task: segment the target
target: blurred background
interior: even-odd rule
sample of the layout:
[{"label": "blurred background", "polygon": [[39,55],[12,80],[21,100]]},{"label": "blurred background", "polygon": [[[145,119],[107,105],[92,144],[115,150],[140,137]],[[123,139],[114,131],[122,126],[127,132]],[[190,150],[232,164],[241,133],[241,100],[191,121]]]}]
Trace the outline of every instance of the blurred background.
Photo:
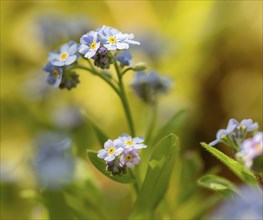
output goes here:
[{"label": "blurred background", "polygon": [[[36,180],[32,172],[30,162],[34,154],[32,148],[36,136],[43,131],[57,131],[69,134],[73,137],[73,145],[82,146],[75,148],[74,155],[80,155],[76,165],[76,183],[81,183],[81,178],[89,181],[91,189],[95,186],[101,197],[115,201],[133,202],[133,197],[128,187],[112,182],[96,172],[83,155],[86,149],[101,149],[90,124],[93,123],[105,130],[109,137],[115,138],[124,132],[129,133],[119,99],[103,81],[80,70],[80,85],[70,91],[55,89],[46,84],[46,74],[41,70],[47,62],[48,53],[70,40],[78,42],[82,35],[103,25],[112,26],[125,33],[134,33],[135,39],[141,42],[141,46],[131,48],[134,63],[141,61],[146,63],[149,71],[154,70],[173,79],[174,83],[171,92],[159,100],[158,124],[159,128],[168,121],[174,113],[182,109],[188,109],[188,118],[180,130],[180,135],[183,151],[196,153],[200,161],[201,173],[220,163],[202,150],[199,143],[203,141],[208,142],[214,140],[218,129],[225,128],[229,119],[233,117],[239,120],[250,118],[258,122],[262,131],[262,98],[263,94],[262,63],[262,1],[212,1],[39,1],[1,1],[1,159],[1,185],[1,219],[40,219],[47,215],[45,209],[35,199]],[[130,86],[133,80],[133,73],[129,72],[124,79],[138,134],[144,136],[149,112],[149,108],[135,96]],[[117,208],[121,204],[116,202],[109,205],[111,210],[107,218],[116,216]],[[119,218],[125,218],[131,207],[121,203],[122,212]],[[222,166],[220,174],[237,181],[235,177]],[[181,209],[177,216],[191,217],[186,207]],[[90,122],[85,121],[79,112],[80,109],[85,112]],[[115,194],[117,188],[121,193]],[[199,201],[197,195],[195,205]]]}]

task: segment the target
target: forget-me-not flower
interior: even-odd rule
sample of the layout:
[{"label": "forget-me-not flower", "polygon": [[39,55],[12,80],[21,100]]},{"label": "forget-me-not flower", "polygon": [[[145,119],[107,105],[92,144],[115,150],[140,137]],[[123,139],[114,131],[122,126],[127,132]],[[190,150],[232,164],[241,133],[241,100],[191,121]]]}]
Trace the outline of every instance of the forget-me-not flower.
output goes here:
[{"label": "forget-me-not flower", "polygon": [[50,63],[48,63],[43,69],[44,71],[49,73],[47,80],[47,82],[51,85],[52,85],[57,88],[61,84],[63,72],[61,68],[53,65]]},{"label": "forget-me-not flower", "polygon": [[80,41],[81,45],[80,44],[79,52],[82,54],[84,54],[84,57],[89,59],[89,58],[93,57],[96,53],[100,46],[100,42],[98,38],[98,33],[93,31],[90,31],[81,37]]},{"label": "forget-me-not flower", "polygon": [[242,159],[242,160],[247,168],[251,168],[253,164],[254,159],[260,156],[263,156],[263,132],[258,132],[251,138],[249,138],[243,141],[243,142],[241,145],[241,151],[236,154],[237,157]]},{"label": "forget-me-not flower", "polygon": [[123,143],[124,148],[128,150],[129,151],[135,149],[140,149],[148,147],[144,144],[143,145],[144,139],[143,137],[138,137],[132,138],[130,135],[126,134],[122,134],[118,139],[122,141]]},{"label": "forget-me-not flower", "polygon": [[74,167],[74,159],[71,153],[71,140],[67,137],[58,133],[45,132],[40,135],[37,139],[36,146],[36,155],[32,162],[32,163],[38,183],[42,186],[55,189],[59,188],[73,181]]},{"label": "forget-me-not flower", "polygon": [[121,52],[116,55],[116,60],[119,61],[122,66],[130,66],[131,64],[132,56],[129,51],[130,50],[125,50]]},{"label": "forget-me-not flower", "polygon": [[99,151],[97,155],[99,158],[103,159],[107,162],[111,162],[112,161],[123,152],[123,144],[120,140],[116,139],[117,140],[108,140],[104,145],[104,149],[100,150]]},{"label": "forget-me-not flower", "polygon": [[140,163],[140,159],[139,155],[138,150],[134,149],[133,150],[129,150],[125,149],[123,152],[123,153],[120,159],[121,166],[126,166],[130,168],[133,168],[135,165]]},{"label": "forget-me-not flower", "polygon": [[76,42],[72,41],[69,42],[61,46],[59,50],[56,52],[50,52],[49,55],[48,59],[51,64],[55,66],[60,66],[60,67],[69,65],[73,63],[77,60],[78,56],[77,51],[78,53],[78,45]]},{"label": "forget-me-not flower", "polygon": [[171,79],[164,77],[161,76],[155,72],[151,72],[150,74],[146,74],[146,73],[141,71],[136,73],[134,82],[131,85],[135,92],[138,96],[140,98],[147,103],[152,104],[156,103],[157,95],[168,92],[168,91],[171,87],[172,83]]},{"label": "forget-me-not flower", "polygon": [[212,146],[213,146],[219,143],[219,142],[223,142],[227,144],[229,144],[233,146],[233,144],[236,145],[237,148],[239,148],[241,143],[245,137],[246,133],[249,132],[256,130],[258,127],[258,123],[252,123],[254,122],[250,119],[245,119],[240,122],[240,123],[235,119],[230,119],[228,123],[227,129],[220,129],[217,133],[216,137],[218,138],[210,143],[208,144]]}]

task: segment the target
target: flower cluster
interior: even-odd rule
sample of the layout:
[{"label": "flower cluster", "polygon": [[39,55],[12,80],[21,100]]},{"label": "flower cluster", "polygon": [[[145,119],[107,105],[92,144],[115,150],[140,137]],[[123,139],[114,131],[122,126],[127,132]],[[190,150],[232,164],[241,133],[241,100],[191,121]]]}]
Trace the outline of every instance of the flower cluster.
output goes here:
[{"label": "flower cluster", "polygon": [[122,175],[126,173],[127,171],[127,167],[129,168],[133,168],[134,166],[140,162],[139,151],[140,149],[148,147],[143,143],[144,139],[141,137],[137,137],[133,138],[127,134],[123,134],[123,135],[114,140],[110,140],[106,141],[104,145],[104,149],[99,150],[97,156],[100,158],[105,160],[107,165],[106,169],[112,174],[115,175]]},{"label": "flower cluster", "polygon": [[229,146],[234,148],[236,151],[240,149],[240,145],[246,136],[247,132],[251,132],[256,130],[258,127],[258,123],[252,123],[254,122],[250,119],[245,119],[240,122],[240,123],[235,119],[231,118],[229,121],[226,129],[220,129],[217,133],[216,137],[217,139],[208,144],[212,146],[213,146],[221,142]]},{"label": "flower cluster", "polygon": [[168,92],[172,84],[172,80],[166,77],[163,77],[159,75],[155,72],[150,72],[152,73],[147,74],[144,72],[137,72],[136,75],[134,82],[132,83],[132,87],[139,98],[140,98],[145,102],[149,104],[155,104],[157,101],[157,96],[160,94]]},{"label": "flower cluster", "polygon": [[[71,41],[61,46],[59,50],[50,52],[48,59],[48,64],[42,69],[49,74],[47,80],[47,82],[57,88],[65,88],[70,89],[75,87],[79,82],[78,75],[74,72],[70,70],[70,66],[76,62],[80,54],[82,54],[84,58],[90,59],[90,58],[94,60],[94,66],[98,67],[102,69],[109,69],[111,64],[113,63],[115,58],[120,64],[120,66],[130,66],[132,57],[128,50],[130,44],[139,45],[140,43],[133,40],[134,36],[133,34],[124,34],[116,29],[111,27],[106,26],[102,26],[95,31],[91,31],[83,35],[80,39],[80,45],[73,41]],[[117,51],[115,54],[111,53],[111,51]],[[126,50],[120,53],[119,54],[119,50]]]},{"label": "flower cluster", "polygon": [[[234,119],[229,119],[228,125],[226,129],[220,129],[217,133],[217,139],[208,144],[213,146],[221,142],[227,145],[233,149],[235,153],[236,158],[248,168],[256,171],[257,167],[262,167],[263,147],[263,132],[258,132],[251,138],[247,138],[247,135],[249,135],[249,132],[255,132],[258,128],[258,123],[253,123],[252,119],[243,119],[240,123]],[[259,165],[255,163],[259,160]],[[256,168],[252,165],[256,164]]]},{"label": "flower cluster", "polygon": [[[112,63],[112,54],[109,52],[111,51],[128,49],[130,44],[140,45],[140,43],[136,41],[132,40],[135,36],[132,34],[124,34],[118,30],[114,28],[106,26],[102,26],[95,31],[91,31],[83,35],[80,40],[81,46],[80,44],[79,52],[84,55],[85,58],[90,59],[90,58],[94,59],[94,65],[103,69],[108,69]],[[126,59],[124,63],[127,63]],[[132,58],[127,58],[130,59]]]}]

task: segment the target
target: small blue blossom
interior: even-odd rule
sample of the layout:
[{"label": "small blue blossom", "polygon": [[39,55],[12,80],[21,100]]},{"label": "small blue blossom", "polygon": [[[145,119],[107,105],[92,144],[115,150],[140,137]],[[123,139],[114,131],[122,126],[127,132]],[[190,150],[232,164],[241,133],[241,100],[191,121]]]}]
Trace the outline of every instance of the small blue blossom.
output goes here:
[{"label": "small blue blossom", "polygon": [[79,52],[82,54],[84,54],[84,57],[89,59],[89,58],[93,57],[96,53],[100,46],[100,43],[98,37],[98,33],[93,31],[90,31],[90,32],[82,36],[80,40],[81,46],[80,44]]},{"label": "small blue blossom", "polygon": [[59,188],[73,181],[74,165],[74,159],[72,155],[70,150],[71,144],[71,140],[63,135],[56,133],[46,132],[42,134],[37,138],[36,146],[36,155],[32,162],[32,163],[38,183],[42,186],[55,189]]},{"label": "small blue blossom", "polygon": [[101,43],[109,50],[113,50],[120,49],[120,50],[129,48],[129,44],[139,44],[139,42],[131,40],[134,38],[133,34],[124,34],[114,28],[106,26],[103,26],[98,29],[97,30],[98,33],[100,38]]},{"label": "small blue blossom", "polygon": [[241,158],[244,163],[245,166],[250,169],[252,167],[254,159],[258,157],[263,155],[263,132],[258,132],[251,138],[249,138],[245,140],[244,141],[241,145],[241,151],[236,154],[237,158]]},{"label": "small blue blossom", "polygon": [[78,44],[72,41],[69,41],[71,42],[65,44],[60,47],[59,51],[55,52],[50,52],[49,55],[48,59],[51,64],[55,66],[60,66],[60,67],[69,65],[73,63],[77,60],[78,56],[77,51],[78,53]]},{"label": "small blue blossom", "polygon": [[44,71],[49,73],[47,80],[47,82],[51,85],[52,85],[57,88],[61,84],[63,72],[61,68],[53,65],[50,63],[48,63],[43,69]]},{"label": "small blue blossom", "polygon": [[232,196],[225,201],[221,204],[220,205],[218,209],[213,212],[209,219],[218,219],[228,219],[251,220],[262,219],[263,217],[262,206],[263,208],[262,191],[259,189],[246,186],[242,186],[239,190],[240,195],[236,195]]},{"label": "small blue blossom", "polygon": [[140,98],[147,103],[151,104],[155,104],[157,100],[157,95],[164,93],[167,93],[170,88],[171,88],[172,82],[170,78],[159,76],[156,72],[152,72],[149,74],[144,73],[146,72],[137,72],[135,78],[134,82],[132,83],[132,87],[139,98]]},{"label": "small blue blossom", "polygon": [[125,50],[122,52],[117,54],[116,56],[116,60],[119,61],[122,66],[130,66],[131,64],[132,56],[129,51],[130,50]]},{"label": "small blue blossom", "polygon": [[252,123],[254,122],[250,119],[245,119],[240,122],[240,123],[235,119],[230,119],[228,123],[227,129],[221,129],[218,131],[216,137],[218,138],[210,143],[208,144],[212,146],[213,146],[219,143],[219,142],[223,142],[228,145],[233,146],[235,145],[236,147],[235,151],[236,150],[241,147],[240,146],[241,142],[243,141],[245,137],[247,132],[250,132],[256,130],[258,127],[258,123]]},{"label": "small blue blossom", "polygon": [[108,140],[104,145],[104,149],[100,150],[99,151],[97,155],[99,158],[103,159],[107,162],[111,162],[112,161],[123,152],[123,144],[120,140],[116,139],[117,140]]},{"label": "small blue blossom", "polygon": [[140,163],[140,159],[139,155],[138,150],[134,149],[133,150],[129,150],[125,149],[123,152],[123,153],[120,159],[121,166],[126,166],[130,168],[133,168],[135,165]]},{"label": "small blue blossom", "polygon": [[121,140],[123,143],[123,145],[126,150],[130,151],[134,149],[140,149],[148,147],[144,144],[143,145],[144,139],[143,137],[138,137],[132,138],[131,136],[127,134],[124,134],[117,139]]}]

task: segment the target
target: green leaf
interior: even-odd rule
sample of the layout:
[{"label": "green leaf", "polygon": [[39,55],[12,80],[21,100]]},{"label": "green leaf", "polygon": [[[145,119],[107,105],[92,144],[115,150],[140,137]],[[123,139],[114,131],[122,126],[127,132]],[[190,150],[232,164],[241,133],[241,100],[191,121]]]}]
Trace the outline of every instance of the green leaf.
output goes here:
[{"label": "green leaf", "polygon": [[109,139],[107,135],[106,135],[104,131],[103,131],[88,118],[86,114],[82,109],[81,112],[83,116],[87,122],[93,129],[95,133],[100,144],[103,146],[105,142]]},{"label": "green leaf", "polygon": [[74,217],[76,217],[73,211],[68,205],[65,200],[64,195],[62,191],[58,191],[44,190],[42,193],[42,195],[44,199],[45,206],[47,207],[49,215],[49,219],[51,220],[66,219],[77,219]]},{"label": "green leaf", "polygon": [[205,175],[199,179],[198,182],[199,185],[212,190],[215,191],[216,191],[226,196],[234,192],[238,194],[238,190],[236,186],[233,183],[226,179],[225,178],[214,175]]},{"label": "green leaf", "polygon": [[176,136],[171,134],[161,139],[158,143],[154,149],[150,159],[145,179],[142,186],[140,190],[136,201],[134,207],[133,211],[130,216],[130,219],[149,219],[152,217],[151,215],[164,196],[167,190],[170,178],[172,172],[175,159],[179,153],[178,140]]},{"label": "green leaf", "polygon": [[133,177],[129,171],[125,175],[121,176],[115,175],[115,176],[106,171],[106,165],[105,161],[97,157],[97,153],[92,151],[88,151],[88,156],[93,165],[102,173],[109,178],[117,182],[122,183],[131,183],[135,181],[134,177]]},{"label": "green leaf", "polygon": [[186,117],[186,110],[181,110],[175,114],[160,130],[156,136],[154,140],[154,144],[155,143],[161,139],[163,137],[171,133],[177,134],[179,129],[181,126]]},{"label": "green leaf", "polygon": [[212,147],[205,143],[201,143],[202,146],[209,152],[218,159],[224,164],[234,173],[245,183],[254,185],[257,184],[257,181],[255,176],[247,169],[242,165],[236,161],[232,159],[220,151],[213,147]]}]

